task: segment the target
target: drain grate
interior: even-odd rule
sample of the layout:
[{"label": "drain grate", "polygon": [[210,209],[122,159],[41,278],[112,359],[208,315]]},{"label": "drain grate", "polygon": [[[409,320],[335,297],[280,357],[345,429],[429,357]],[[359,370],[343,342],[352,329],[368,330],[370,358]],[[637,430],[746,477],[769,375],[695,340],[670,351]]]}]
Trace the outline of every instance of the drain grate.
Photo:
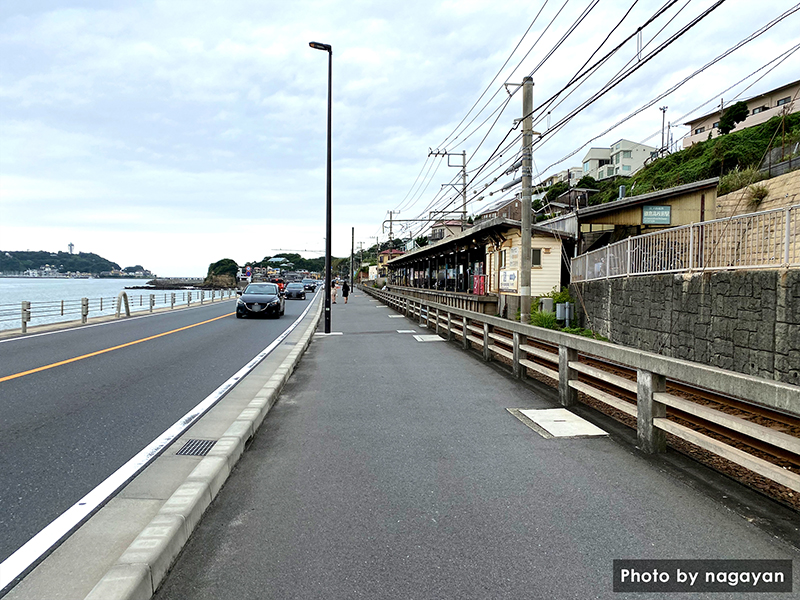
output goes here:
[{"label": "drain grate", "polygon": [[216,440],[189,439],[185,444],[177,453],[177,455],[202,456],[206,456],[210,450],[215,445]]}]

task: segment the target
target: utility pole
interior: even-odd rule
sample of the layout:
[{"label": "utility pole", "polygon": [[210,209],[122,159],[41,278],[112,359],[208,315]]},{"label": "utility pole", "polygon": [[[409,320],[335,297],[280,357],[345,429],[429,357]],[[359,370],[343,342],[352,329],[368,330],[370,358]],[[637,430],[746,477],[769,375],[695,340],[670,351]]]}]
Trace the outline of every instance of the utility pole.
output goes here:
[{"label": "utility pole", "polygon": [[350,286],[352,290],[354,283],[354,227],[351,227],[351,246],[350,269]]},{"label": "utility pole", "polygon": [[662,111],[662,133],[660,153],[663,156],[665,148],[665,115],[667,108],[669,107],[665,106],[658,109]]},{"label": "utility pole", "polygon": [[520,323],[528,324],[530,319],[531,297],[531,242],[532,192],[531,188],[532,178],[532,157],[531,153],[532,137],[533,81],[531,77],[524,77],[523,82],[523,137],[522,160],[522,245],[520,255],[521,260],[520,287]]},{"label": "utility pole", "polygon": [[[467,183],[466,160],[466,151],[462,151],[462,153],[450,153],[445,150],[441,152],[438,148],[435,153],[429,148],[429,156],[448,156],[448,167],[460,166],[450,164],[449,156],[461,156],[462,160],[462,184],[461,188],[462,204],[462,231],[466,229],[466,224],[467,218],[466,214],[467,194]],[[444,184],[448,186],[453,184]],[[454,184],[453,187],[457,187]]]}]

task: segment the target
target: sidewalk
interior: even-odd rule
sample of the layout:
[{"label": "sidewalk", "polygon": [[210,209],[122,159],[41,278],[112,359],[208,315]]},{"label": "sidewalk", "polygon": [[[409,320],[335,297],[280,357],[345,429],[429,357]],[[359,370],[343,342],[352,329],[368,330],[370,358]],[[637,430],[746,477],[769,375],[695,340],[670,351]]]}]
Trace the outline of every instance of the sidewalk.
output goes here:
[{"label": "sidewalk", "polygon": [[[652,596],[612,592],[614,559],[794,559],[794,580],[800,576],[799,553],[699,492],[678,481],[636,451],[607,437],[545,439],[506,410],[554,408],[553,404],[456,346],[442,341],[418,341],[408,329],[429,337],[432,333],[355,290],[348,304],[338,301],[332,308],[332,331],[342,335],[318,335],[157,594],[156,599],[281,598],[640,598]],[[670,598],[729,598],[740,594],[670,594]],[[763,593],[758,598],[785,598],[791,595]]]}]

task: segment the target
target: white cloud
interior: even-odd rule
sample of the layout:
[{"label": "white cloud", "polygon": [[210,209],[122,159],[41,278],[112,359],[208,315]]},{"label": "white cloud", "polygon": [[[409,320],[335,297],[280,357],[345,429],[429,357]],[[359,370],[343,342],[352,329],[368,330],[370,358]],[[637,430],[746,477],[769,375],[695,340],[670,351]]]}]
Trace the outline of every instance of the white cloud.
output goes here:
[{"label": "white cloud", "polygon": [[[584,7],[568,7],[521,65],[521,58],[559,7],[548,7],[506,68],[500,68],[541,6],[468,1],[386,3],[330,0],[208,2],[175,0],[149,3],[83,2],[81,8],[50,10],[21,7],[0,12],[0,55],[11,58],[0,65],[0,250],[79,242],[115,262],[143,265],[162,274],[202,275],[208,264],[226,256],[242,261],[261,257],[278,248],[323,248],[325,191],[327,56],[307,46],[313,40],[333,44],[333,136],[334,254],[350,252],[350,227],[356,226],[356,240],[372,244],[388,211],[397,208],[410,191],[430,148],[443,143],[450,151],[476,152],[470,169],[485,161],[521,113],[521,96],[516,94],[481,147],[487,126],[461,141],[446,140],[498,71],[500,75],[481,102],[490,104],[465,130],[495,121],[494,111],[508,96],[501,83],[516,83],[538,64]],[[778,10],[740,0],[729,0],[717,13],[576,118],[556,136],[536,148],[537,166],[555,162],[767,21]],[[703,74],[665,100],[668,120],[684,114],[795,42],[798,19],[796,15],[751,46]],[[535,75],[535,102],[542,101],[563,86],[604,37],[628,3],[603,3]],[[550,119],[554,124],[600,86],[635,53],[635,40],[563,104],[552,108]],[[623,136],[638,142],[660,129],[661,114],[655,106],[591,145],[609,144]],[[457,172],[443,166],[404,217],[413,218]],[[654,5],[638,6],[604,48],[611,48],[655,11]],[[796,78],[789,61],[759,83],[753,94]],[[688,7],[659,39],[711,4],[705,0]],[[581,151],[568,164],[580,164]]]}]

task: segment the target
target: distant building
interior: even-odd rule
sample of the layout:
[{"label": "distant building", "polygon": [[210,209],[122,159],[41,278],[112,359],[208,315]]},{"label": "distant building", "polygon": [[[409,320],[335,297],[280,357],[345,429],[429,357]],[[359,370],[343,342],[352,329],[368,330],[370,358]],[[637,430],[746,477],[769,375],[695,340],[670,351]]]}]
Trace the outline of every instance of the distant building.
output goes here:
[{"label": "distant building", "polygon": [[517,220],[521,220],[521,200],[516,197],[511,199],[504,199],[496,202],[478,215],[478,219],[492,219],[498,217],[502,217]]},{"label": "distant building", "polygon": [[378,274],[382,277],[386,275],[386,264],[393,259],[405,253],[401,250],[397,249],[388,249],[379,253],[378,258]]},{"label": "distant building", "polygon": [[558,183],[567,182],[571,187],[575,186],[584,174],[582,167],[571,167],[544,178],[541,182],[538,187],[544,186],[549,187]]},{"label": "distant building", "polygon": [[445,220],[434,222],[431,228],[431,233],[429,237],[429,242],[435,242],[454,235],[460,234],[462,230],[462,220]]},{"label": "distant building", "polygon": [[[794,113],[800,110],[799,102],[791,100],[800,93],[800,80],[798,80],[762,94],[741,101],[746,102],[749,110],[749,116],[734,127],[733,132],[764,123],[774,116],[781,114],[785,110],[789,113]],[[684,148],[688,147],[697,142],[720,136],[719,123],[723,112],[722,108],[721,108],[683,124],[690,127],[690,133],[684,138],[683,143]],[[730,101],[723,108],[727,108],[736,102]]]},{"label": "distant building", "polygon": [[588,175],[597,180],[601,180],[616,176],[631,176],[643,167],[645,162],[657,149],[651,146],[622,139],[613,144],[608,148],[591,148],[583,158],[583,165],[582,176]]}]

